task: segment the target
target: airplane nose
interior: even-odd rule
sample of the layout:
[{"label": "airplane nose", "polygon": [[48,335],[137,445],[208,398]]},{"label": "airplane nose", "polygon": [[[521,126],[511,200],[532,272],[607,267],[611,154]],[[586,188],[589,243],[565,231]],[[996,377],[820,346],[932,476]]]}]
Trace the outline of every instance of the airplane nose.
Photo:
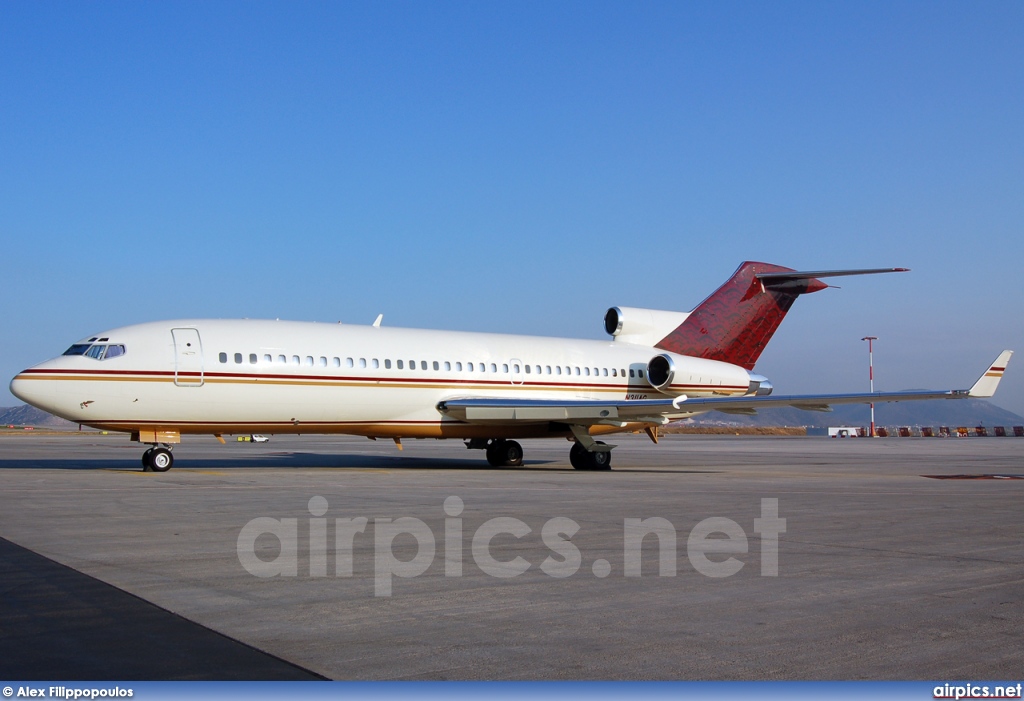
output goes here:
[{"label": "airplane nose", "polygon": [[24,372],[12,379],[9,389],[14,396],[26,403],[52,413],[52,406],[55,388],[54,383],[33,379]]}]

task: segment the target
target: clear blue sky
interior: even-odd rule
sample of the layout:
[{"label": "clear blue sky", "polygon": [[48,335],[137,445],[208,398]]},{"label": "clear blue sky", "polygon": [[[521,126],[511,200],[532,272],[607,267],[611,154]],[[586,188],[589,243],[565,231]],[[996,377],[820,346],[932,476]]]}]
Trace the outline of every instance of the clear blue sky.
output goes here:
[{"label": "clear blue sky", "polygon": [[146,320],[195,316],[287,318],[368,323],[383,311],[385,324],[603,338],[603,311],[612,304],[689,310],[748,258],[804,269],[906,265],[913,273],[853,279],[799,301],[757,366],[783,392],[857,391],[867,386],[865,335],[876,335],[878,389],[967,386],[1002,347],[1020,350],[995,402],[1024,415],[1024,283],[1024,2],[601,3],[590,2],[0,3],[0,270],[4,292],[0,377],[7,378],[95,331]]}]

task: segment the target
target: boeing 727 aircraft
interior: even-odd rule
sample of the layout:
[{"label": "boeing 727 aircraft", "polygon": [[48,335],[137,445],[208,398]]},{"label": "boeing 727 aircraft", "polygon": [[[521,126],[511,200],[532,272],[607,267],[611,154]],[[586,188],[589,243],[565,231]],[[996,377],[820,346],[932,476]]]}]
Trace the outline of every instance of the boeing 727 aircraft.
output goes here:
[{"label": "boeing 727 aircraft", "polygon": [[656,442],[659,425],[714,410],[748,415],[760,408],[787,406],[828,412],[830,405],[992,396],[1012,352],[1004,350],[970,390],[928,391],[832,395],[772,396],[772,383],[752,371],[757,359],[798,296],[826,289],[821,278],[905,271],[901,268],[804,272],[758,262],[744,262],[726,283],[689,313],[618,307],[607,310],[604,327],[613,339],[605,341],[409,329],[368,326],[260,320],[183,320],[147,323],[105,331],[76,342],[62,355],[23,371],[11,381],[11,393],[29,404],[71,421],[99,429],[131,433],[132,440],[151,445],[142,458],[143,469],[162,472],[173,466],[171,446],[190,434],[278,433],[336,433],[393,439],[401,448],[401,438],[461,438],[469,448],[484,449],[491,466],[522,465],[523,451],[516,438],[558,437],[573,440],[569,462],[580,470],[610,469],[612,447],[594,438],[609,433],[644,430]]}]

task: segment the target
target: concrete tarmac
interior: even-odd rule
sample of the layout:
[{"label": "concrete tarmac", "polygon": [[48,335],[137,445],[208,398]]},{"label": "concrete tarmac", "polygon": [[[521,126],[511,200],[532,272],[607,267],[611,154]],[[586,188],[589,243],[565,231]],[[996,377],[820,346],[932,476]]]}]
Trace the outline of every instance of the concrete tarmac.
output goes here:
[{"label": "concrete tarmac", "polygon": [[[175,449],[176,467],[165,475],[141,472],[141,447],[122,436],[0,436],[0,539],[0,585],[7,608],[0,613],[0,677],[69,680],[90,664],[102,678],[509,679],[1018,679],[1024,634],[1024,478],[1024,439],[855,439],[668,436],[655,447],[644,436],[616,436],[612,473],[579,472],[568,467],[568,441],[524,441],[526,466],[496,469],[456,441],[408,441],[402,453],[391,442],[342,437],[274,437],[268,444],[218,444],[211,438],[191,438]],[[661,561],[657,536],[644,539],[640,576],[627,576],[625,520],[653,518],[676,535],[675,562]],[[692,531],[709,524],[732,531],[733,553],[707,555],[711,564],[731,557],[740,570],[730,576],[707,577]],[[46,640],[87,639],[96,632],[132,641],[114,650],[81,645],[81,659]],[[771,576],[770,538],[762,500],[775,500],[786,530],[778,536],[777,576]],[[402,560],[425,565],[419,576],[390,578],[391,596],[379,596],[383,567],[400,570]],[[411,534],[389,532],[414,523],[417,518],[437,551],[430,559]],[[240,538],[276,522],[286,533],[294,518],[294,548],[269,534]],[[283,565],[294,553],[295,575],[258,577],[245,569]],[[489,526],[512,524],[520,520],[529,533],[499,533],[484,545]],[[347,529],[347,519],[368,519],[347,555]],[[69,592],[103,590],[86,605],[68,607]],[[137,615],[113,616],[128,600],[155,608]],[[580,528],[570,539],[580,561],[574,564],[564,529],[569,522]],[[449,496],[463,502],[456,519],[444,511]],[[144,662],[178,654],[173,668]],[[934,479],[961,475],[989,479]]]}]

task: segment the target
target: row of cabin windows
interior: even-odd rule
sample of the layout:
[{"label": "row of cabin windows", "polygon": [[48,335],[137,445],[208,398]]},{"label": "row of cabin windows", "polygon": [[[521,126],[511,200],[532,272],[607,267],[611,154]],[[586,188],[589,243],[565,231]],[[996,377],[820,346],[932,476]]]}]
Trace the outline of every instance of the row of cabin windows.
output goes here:
[{"label": "row of cabin windows", "polygon": [[[400,360],[383,359],[383,369],[397,369],[446,371],[487,373],[496,374],[499,372],[497,363],[469,362],[432,361]],[[512,363],[511,370],[514,374],[532,374],[619,377],[626,377],[626,369],[569,366],[533,365],[521,365]],[[342,360],[339,356],[328,359],[325,355],[318,358],[313,356],[285,355],[262,354],[262,363],[271,364],[314,367],[313,366],[342,368]],[[376,358],[369,359],[349,357],[344,359],[344,367],[349,368],[369,368],[378,369],[382,366],[380,360]],[[260,356],[251,352],[248,356],[248,364],[255,365],[260,364]],[[242,353],[233,353],[234,364],[243,364],[246,359]],[[630,369],[627,376],[643,378],[643,369]],[[219,355],[219,363],[228,364],[228,354],[222,351]],[[510,372],[510,365],[504,362],[501,366],[501,373],[506,374]]]}]

